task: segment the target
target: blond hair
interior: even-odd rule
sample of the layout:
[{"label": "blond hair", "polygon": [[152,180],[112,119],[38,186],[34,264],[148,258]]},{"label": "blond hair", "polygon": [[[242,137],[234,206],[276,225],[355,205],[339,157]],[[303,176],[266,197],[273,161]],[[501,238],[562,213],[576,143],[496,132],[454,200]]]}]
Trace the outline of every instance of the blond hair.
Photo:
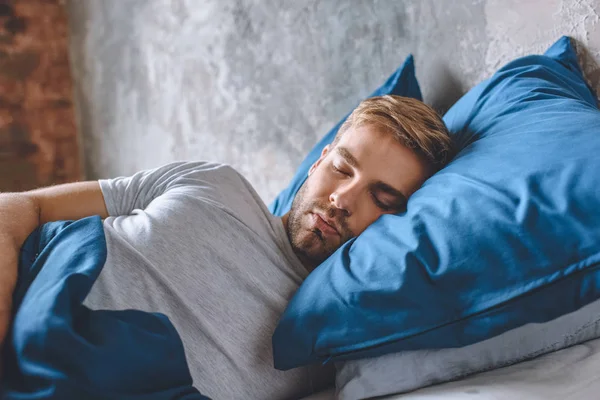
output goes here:
[{"label": "blond hair", "polygon": [[363,125],[374,125],[394,135],[394,138],[404,145],[423,157],[437,169],[442,168],[452,155],[452,145],[448,130],[438,113],[422,102],[412,98],[390,95],[367,98],[354,110],[340,128],[332,144],[334,146],[342,135],[351,127],[357,128]]}]

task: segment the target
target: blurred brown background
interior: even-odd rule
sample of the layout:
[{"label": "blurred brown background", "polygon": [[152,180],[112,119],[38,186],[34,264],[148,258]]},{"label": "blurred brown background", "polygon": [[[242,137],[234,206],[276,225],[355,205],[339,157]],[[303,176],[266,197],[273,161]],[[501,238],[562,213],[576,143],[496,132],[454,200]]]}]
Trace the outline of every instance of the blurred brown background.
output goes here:
[{"label": "blurred brown background", "polygon": [[68,22],[64,3],[58,0],[0,0],[0,191],[19,191],[47,185],[82,179],[80,153],[73,105],[72,84],[68,54]]}]

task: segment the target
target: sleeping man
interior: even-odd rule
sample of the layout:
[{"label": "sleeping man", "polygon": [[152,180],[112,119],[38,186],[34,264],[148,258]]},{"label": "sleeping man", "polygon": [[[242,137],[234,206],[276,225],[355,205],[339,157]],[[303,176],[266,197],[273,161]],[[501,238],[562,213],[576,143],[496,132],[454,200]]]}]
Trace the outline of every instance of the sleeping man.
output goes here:
[{"label": "sleeping man", "polygon": [[131,309],[165,313],[180,334],[194,386],[213,399],[256,399],[299,398],[332,383],[331,377],[318,367],[299,368],[284,372],[272,368],[271,335],[289,300],[307,275],[344,243],[362,232],[382,214],[403,212],[411,195],[444,164],[450,152],[450,139],[444,123],[432,109],[417,100],[394,96],[370,98],[361,103],[340,129],[333,143],[325,148],[294,200],[291,210],[281,218],[272,215],[248,182],[232,168],[224,165],[200,162],[178,162],[127,177],[62,185],[22,193],[0,194],[0,337],[4,338],[10,323],[12,294],[16,284],[19,252],[28,235],[39,225],[52,221],[75,220],[94,215],[102,216],[108,258],[84,303],[88,308],[115,310]]}]

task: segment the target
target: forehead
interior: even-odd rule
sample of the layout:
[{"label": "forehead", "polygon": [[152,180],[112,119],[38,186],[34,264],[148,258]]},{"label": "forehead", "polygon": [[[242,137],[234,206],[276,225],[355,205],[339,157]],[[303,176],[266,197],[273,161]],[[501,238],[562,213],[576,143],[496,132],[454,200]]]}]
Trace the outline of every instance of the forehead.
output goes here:
[{"label": "forehead", "polygon": [[420,156],[394,138],[392,134],[372,125],[364,125],[357,127],[351,127],[342,135],[332,152],[332,156],[344,159],[344,153],[348,152],[354,157],[357,163],[355,167],[359,172],[361,177],[374,182],[380,181],[409,196],[420,187],[430,174],[429,164]]}]

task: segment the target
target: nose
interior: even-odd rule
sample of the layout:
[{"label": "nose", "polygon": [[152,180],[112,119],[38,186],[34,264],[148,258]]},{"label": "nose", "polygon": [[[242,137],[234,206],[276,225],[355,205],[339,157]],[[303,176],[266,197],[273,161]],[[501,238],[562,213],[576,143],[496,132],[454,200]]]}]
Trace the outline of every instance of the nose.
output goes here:
[{"label": "nose", "polygon": [[337,188],[329,197],[330,202],[338,209],[344,212],[345,215],[348,216],[352,215],[354,208],[355,203],[359,194],[356,191],[355,185],[345,185]]}]

